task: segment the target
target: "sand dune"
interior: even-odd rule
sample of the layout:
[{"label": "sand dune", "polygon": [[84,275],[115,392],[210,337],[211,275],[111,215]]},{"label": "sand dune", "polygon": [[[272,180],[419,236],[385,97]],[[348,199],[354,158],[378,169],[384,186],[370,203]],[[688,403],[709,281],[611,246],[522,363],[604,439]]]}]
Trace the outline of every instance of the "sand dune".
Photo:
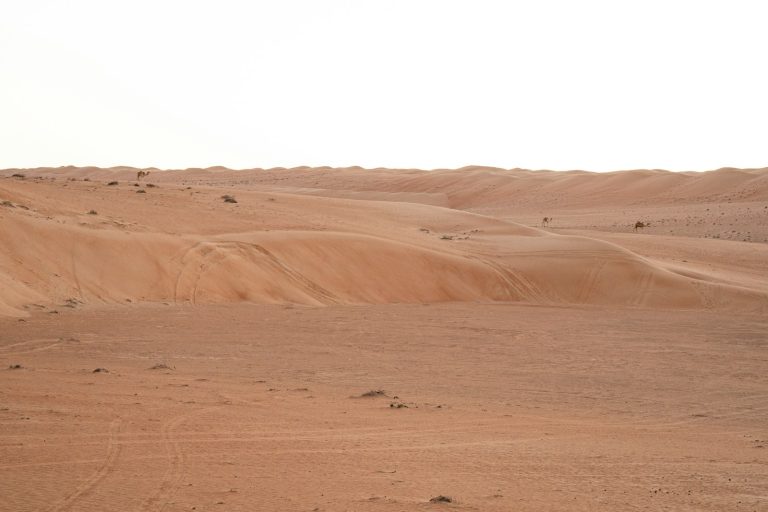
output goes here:
[{"label": "sand dune", "polygon": [[[0,170],[0,511],[143,511],[264,510],[307,511],[478,510],[498,512],[556,510],[767,510],[768,374],[765,370],[768,314],[768,171],[728,169],[699,174],[644,170],[604,174],[470,167],[454,170],[300,168],[234,171],[222,167],[168,171],[154,170],[138,184],[133,167]],[[637,219],[651,224],[635,233]]]},{"label": "sand dune", "polygon": [[[637,185],[642,196],[669,192],[671,183],[699,178],[650,170],[597,176],[578,172],[560,175],[565,185],[544,180],[552,173],[471,168],[454,171],[374,171],[370,186],[389,200],[307,196],[302,181],[317,173],[338,191],[355,193],[352,181],[362,182],[369,170],[304,169],[280,171],[296,188],[281,183],[281,192],[247,182],[259,171],[201,170],[155,172],[151,180],[160,187],[133,186],[134,169],[69,169],[28,171],[29,177],[2,180],[0,198],[8,203],[0,209],[0,278],[4,285],[0,300],[1,314],[21,314],[37,305],[157,302],[204,303],[248,301],[257,303],[342,304],[424,303],[456,301],[510,301],[537,304],[580,304],[680,308],[716,308],[763,311],[768,305],[768,290],[763,283],[737,277],[729,279],[698,269],[670,267],[616,245],[587,236],[565,236],[493,217],[429,204],[391,201],[400,187],[407,194],[444,194],[449,203],[467,205],[464,196],[494,202],[520,181],[541,180],[542,195],[559,186],[584,199]],[[762,178],[763,172],[727,171],[707,175],[705,179],[739,188]],[[224,203],[221,194],[237,189],[238,203]],[[218,184],[192,187],[186,183],[207,180]]]}]

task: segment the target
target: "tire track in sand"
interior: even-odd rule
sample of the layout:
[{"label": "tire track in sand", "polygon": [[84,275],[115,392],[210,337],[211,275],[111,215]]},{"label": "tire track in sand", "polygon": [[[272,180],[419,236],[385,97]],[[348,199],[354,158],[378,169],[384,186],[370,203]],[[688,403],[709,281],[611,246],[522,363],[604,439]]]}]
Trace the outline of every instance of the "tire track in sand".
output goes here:
[{"label": "tire track in sand", "polygon": [[107,454],[101,466],[84,482],[75,488],[73,492],[47,509],[46,512],[62,512],[71,509],[80,499],[93,491],[105,477],[112,473],[121,451],[122,446],[117,440],[117,435],[120,431],[122,424],[122,419],[115,419],[110,424],[107,448]]},{"label": "tire track in sand", "polygon": [[46,350],[60,345],[64,342],[60,337],[58,340],[50,339],[35,339],[11,344],[0,347],[0,355],[10,355],[23,354]]},{"label": "tire track in sand", "polygon": [[547,298],[544,292],[528,278],[524,277],[522,273],[514,271],[490,259],[484,259],[474,256],[470,256],[470,258],[488,267],[498,276],[512,298],[511,300],[526,301],[535,300],[543,303],[547,303]]},{"label": "tire track in sand", "polygon": [[652,288],[652,286],[655,280],[655,276],[652,271],[648,271],[643,274],[638,287],[636,295],[632,302],[632,305],[639,306],[643,306],[646,302]]},{"label": "tire track in sand", "polygon": [[165,447],[166,458],[168,465],[158,488],[155,493],[144,501],[141,506],[141,510],[146,512],[163,510],[177,491],[184,475],[186,460],[186,456],[181,447],[181,441],[176,431],[182,424],[195,416],[203,414],[218,407],[212,407],[176,416],[163,424],[161,428],[162,441]]},{"label": "tire track in sand", "polygon": [[271,252],[261,245],[237,241],[204,241],[195,244],[184,252],[179,260],[182,266],[176,279],[173,293],[175,302],[183,301],[196,304],[199,283],[206,271],[214,267],[231,256],[236,254],[255,267],[270,268],[279,275],[285,276],[289,282],[315,300],[322,304],[335,304],[340,303],[339,299],[331,292],[282,261]]},{"label": "tire track in sand", "polygon": [[586,277],[583,283],[579,288],[578,295],[576,301],[578,303],[586,303],[593,292],[596,286],[602,271],[609,261],[604,259],[604,260],[593,266]]}]

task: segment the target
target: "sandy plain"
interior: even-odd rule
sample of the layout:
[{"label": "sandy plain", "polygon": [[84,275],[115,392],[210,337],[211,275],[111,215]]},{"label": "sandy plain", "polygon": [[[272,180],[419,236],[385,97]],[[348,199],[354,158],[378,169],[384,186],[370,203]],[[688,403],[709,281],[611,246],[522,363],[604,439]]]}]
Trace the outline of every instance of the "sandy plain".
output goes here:
[{"label": "sandy plain", "polygon": [[[604,174],[470,168],[437,171],[310,168],[231,171],[221,168],[152,172],[138,183],[135,168],[0,170],[0,510],[531,510],[768,510],[768,169],[724,169],[703,174],[643,170]],[[637,219],[651,224],[635,233]],[[429,502],[442,494],[452,502]]]}]

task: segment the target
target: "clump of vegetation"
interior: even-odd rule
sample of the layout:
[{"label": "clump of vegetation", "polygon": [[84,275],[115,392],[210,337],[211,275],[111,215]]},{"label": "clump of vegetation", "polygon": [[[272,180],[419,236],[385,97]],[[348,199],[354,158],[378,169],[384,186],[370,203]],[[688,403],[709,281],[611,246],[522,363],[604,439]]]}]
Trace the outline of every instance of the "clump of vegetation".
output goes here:
[{"label": "clump of vegetation", "polygon": [[119,184],[119,182],[117,181],[109,181],[111,182],[107,183],[107,186],[115,186]]},{"label": "clump of vegetation", "polygon": [[83,181],[88,182],[92,181],[90,179],[90,178],[87,177],[83,179]]},{"label": "clump of vegetation", "polygon": [[75,298],[69,298],[64,301],[63,307],[67,307],[71,308],[75,308],[79,305],[84,303],[83,302]]},{"label": "clump of vegetation", "polygon": [[98,215],[98,212],[92,209],[87,212],[87,214],[92,215]]},{"label": "clump of vegetation", "polygon": [[408,405],[404,404],[406,403],[398,402],[391,402],[389,406],[390,408],[394,408],[398,409],[403,408],[408,408]]},{"label": "clump of vegetation", "polygon": [[105,368],[100,367],[93,370],[92,373],[110,373],[108,372],[110,371]]},{"label": "clump of vegetation", "polygon": [[146,190],[142,189],[140,189],[135,192],[137,193],[146,193]]},{"label": "clump of vegetation", "polygon": [[371,390],[364,393],[360,395],[361,398],[378,397],[383,396],[387,396],[385,391],[380,389],[376,390]]},{"label": "clump of vegetation", "polygon": [[429,500],[432,503],[452,503],[453,499],[448,496],[440,495],[435,497],[434,497]]},{"label": "clump of vegetation", "polygon": [[156,185],[151,183],[147,183],[145,186],[148,188],[155,188],[158,186]]},{"label": "clump of vegetation", "polygon": [[2,200],[4,201],[0,202],[0,205],[13,208],[14,207],[15,207],[13,203],[11,201],[7,200]]},{"label": "clump of vegetation", "polygon": [[22,179],[26,178],[25,177],[25,175],[20,173],[16,173],[12,174],[12,177]]},{"label": "clump of vegetation", "polygon": [[9,369],[13,370],[22,369],[23,369],[23,366],[20,364],[11,364],[10,366],[9,364]]},{"label": "clump of vegetation", "polygon": [[449,235],[443,235],[439,238],[442,240],[453,240],[454,238],[453,236]]},{"label": "clump of vegetation", "polygon": [[175,368],[165,363],[158,363],[149,368],[151,369],[149,370],[174,370]]},{"label": "clump of vegetation", "polygon": [[235,196],[229,195],[227,194],[220,197],[227,203],[235,203],[239,202],[233,197]]}]

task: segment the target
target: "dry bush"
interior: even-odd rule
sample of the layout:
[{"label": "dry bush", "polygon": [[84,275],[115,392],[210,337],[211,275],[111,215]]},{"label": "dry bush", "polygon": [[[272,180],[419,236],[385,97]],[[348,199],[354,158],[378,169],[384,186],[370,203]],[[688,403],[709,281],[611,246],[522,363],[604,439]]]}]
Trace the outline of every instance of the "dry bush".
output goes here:
[{"label": "dry bush", "polygon": [[385,391],[381,389],[377,389],[379,390],[371,390],[364,393],[360,395],[361,398],[376,397],[383,396],[387,396]]},{"label": "dry bush", "polygon": [[174,370],[175,368],[165,363],[158,363],[149,368],[152,370]]}]

